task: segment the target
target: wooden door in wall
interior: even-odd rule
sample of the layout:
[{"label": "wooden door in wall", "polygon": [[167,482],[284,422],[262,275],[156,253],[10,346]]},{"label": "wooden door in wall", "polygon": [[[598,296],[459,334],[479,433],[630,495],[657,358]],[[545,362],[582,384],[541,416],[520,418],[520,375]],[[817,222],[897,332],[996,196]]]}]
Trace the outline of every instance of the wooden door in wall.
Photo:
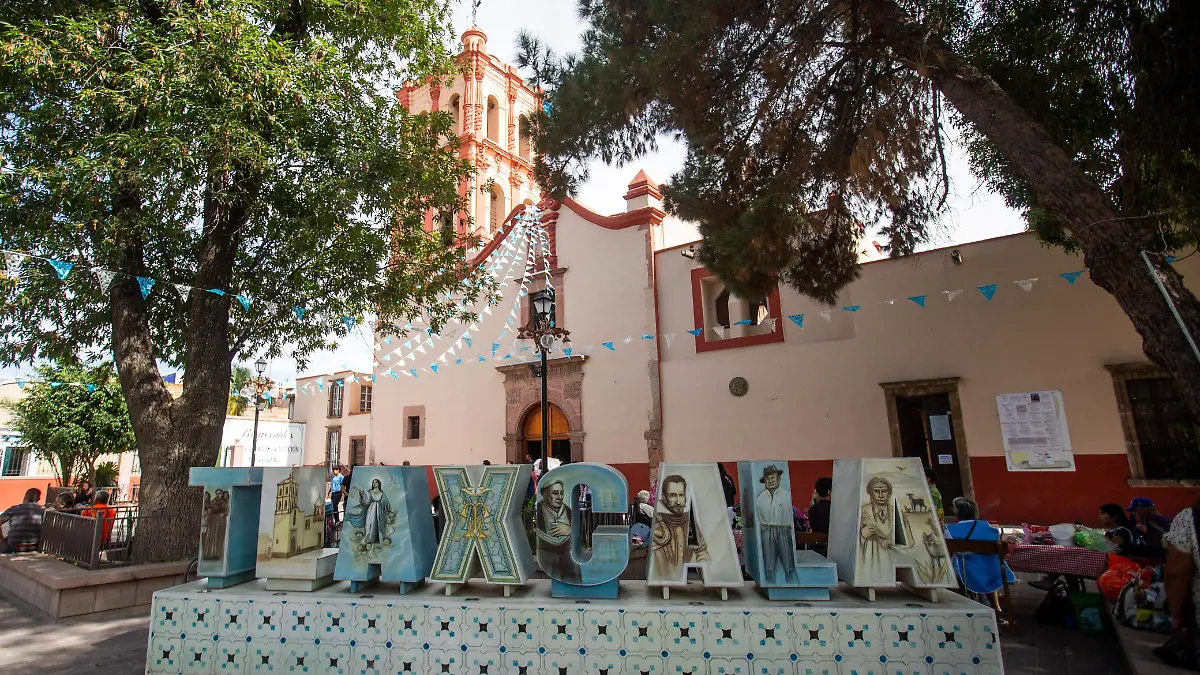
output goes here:
[{"label": "wooden door in wall", "polygon": [[950,516],[952,500],[964,494],[959,455],[955,437],[949,395],[942,393],[922,396],[897,396],[895,400],[899,425],[899,431],[903,456],[920,458],[925,467],[932,469],[937,478],[937,486],[942,497],[944,511]]},{"label": "wooden door in wall", "polygon": [[366,459],[365,439],[361,438],[352,438],[350,441],[351,466],[359,466],[367,464]]},{"label": "wooden door in wall", "polygon": [[[550,457],[557,459],[564,463],[571,462],[571,444],[569,438],[570,429],[567,417],[559,407],[549,404],[549,427]],[[542,458],[541,438],[542,431],[541,413],[539,408],[529,413],[522,427],[523,444],[526,456],[532,459]]]}]

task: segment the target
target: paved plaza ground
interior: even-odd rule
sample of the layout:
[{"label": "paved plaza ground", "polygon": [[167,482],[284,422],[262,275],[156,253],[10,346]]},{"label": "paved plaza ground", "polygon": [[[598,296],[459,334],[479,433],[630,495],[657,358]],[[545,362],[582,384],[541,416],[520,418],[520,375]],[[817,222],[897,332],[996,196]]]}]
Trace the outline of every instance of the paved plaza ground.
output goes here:
[{"label": "paved plaza ground", "polygon": [[[102,672],[106,675],[124,675],[144,672],[148,617],[148,608],[49,623],[36,618],[29,612],[0,596],[0,673],[7,675],[78,675]],[[1001,635],[1005,672],[1009,675],[1124,675],[1129,672],[1115,637],[1103,637],[1036,625],[1032,615],[1045,594],[1022,583],[1015,587],[1014,599],[1018,617],[1017,626],[1003,629]]]}]

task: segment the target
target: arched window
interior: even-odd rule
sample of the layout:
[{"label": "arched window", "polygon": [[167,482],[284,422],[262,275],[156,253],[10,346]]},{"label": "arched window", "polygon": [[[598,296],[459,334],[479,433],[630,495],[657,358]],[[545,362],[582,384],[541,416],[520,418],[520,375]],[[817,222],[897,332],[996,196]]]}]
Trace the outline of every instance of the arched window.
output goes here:
[{"label": "arched window", "polygon": [[489,140],[499,144],[500,112],[497,99],[493,96],[489,96],[487,100],[486,135]]},{"label": "arched window", "polygon": [[522,119],[518,118],[517,124],[518,126],[519,156],[528,161],[531,157],[531,141],[526,134],[527,130],[527,123]]},{"label": "arched window", "polygon": [[729,303],[730,295],[728,289],[723,289],[717,296],[715,300],[715,310],[716,324],[726,328],[730,328],[729,307]]},{"label": "arched window", "polygon": [[501,187],[494,183],[491,188],[490,195],[489,224],[488,233],[492,234],[498,231],[502,223],[504,216],[504,196]]},{"label": "arched window", "polygon": [[458,94],[454,94],[450,97],[449,108],[453,119],[455,132],[456,134],[461,132],[460,123],[461,125],[460,97]]}]

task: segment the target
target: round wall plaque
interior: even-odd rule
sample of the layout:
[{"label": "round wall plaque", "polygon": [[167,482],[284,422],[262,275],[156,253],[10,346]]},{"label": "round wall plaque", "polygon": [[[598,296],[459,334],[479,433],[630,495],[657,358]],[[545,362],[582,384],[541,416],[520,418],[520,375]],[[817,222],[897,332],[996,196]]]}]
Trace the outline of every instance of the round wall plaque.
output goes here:
[{"label": "round wall plaque", "polygon": [[746,379],[742,377],[734,377],[729,384],[729,390],[732,395],[739,397],[744,396],[748,391],[748,383]]}]

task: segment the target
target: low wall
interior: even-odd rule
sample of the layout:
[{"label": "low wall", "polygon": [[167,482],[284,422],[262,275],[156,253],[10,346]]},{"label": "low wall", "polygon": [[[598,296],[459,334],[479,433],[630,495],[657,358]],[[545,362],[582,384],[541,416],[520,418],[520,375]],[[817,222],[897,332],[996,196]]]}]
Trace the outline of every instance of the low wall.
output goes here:
[{"label": "low wall", "polygon": [[474,582],[447,597],[442,584],[432,583],[405,596],[386,583],[353,595],[344,581],[314,592],[271,592],[260,579],[217,591],[197,582],[156,592],[151,610],[147,673],[293,672],[557,675],[561,673],[689,673],[693,675],[833,673],[952,673],[956,675],[1001,675],[1003,671],[994,615],[990,609],[947,591],[935,604],[903,591],[882,591],[873,603],[839,588],[828,602],[769,602],[751,587],[730,590],[727,602],[714,591],[691,586],[673,590],[669,601],[641,582],[622,582],[617,600],[552,599],[549,581],[533,581],[505,599],[500,587]]},{"label": "low wall", "polygon": [[61,618],[150,604],[156,591],[184,582],[189,561],[147,564],[89,571],[43,554],[0,555],[0,590],[31,605],[52,618]]}]

